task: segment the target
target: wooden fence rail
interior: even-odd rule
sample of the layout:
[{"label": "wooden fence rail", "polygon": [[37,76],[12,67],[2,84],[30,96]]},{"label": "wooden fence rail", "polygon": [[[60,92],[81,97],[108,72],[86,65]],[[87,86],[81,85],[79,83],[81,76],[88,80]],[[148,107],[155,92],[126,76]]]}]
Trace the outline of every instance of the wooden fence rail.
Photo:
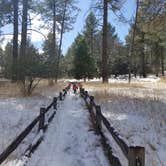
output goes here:
[{"label": "wooden fence rail", "polygon": [[[65,94],[66,96],[68,90],[70,89],[70,85],[68,85],[64,90],[63,88],[63,92],[64,93],[60,92],[58,97],[54,97],[52,103],[46,108],[41,108],[40,111],[40,115],[35,118],[16,138],[12,142],[0,155],[0,164],[5,161],[12,152],[21,144],[24,139],[32,130],[36,125],[38,123],[39,125],[38,130],[38,134],[41,130],[44,131],[45,131],[49,123],[53,118],[56,113],[56,111],[53,111],[53,112],[48,118],[47,123],[46,120],[46,113],[49,113],[49,111],[53,106],[54,110],[58,109],[57,108],[57,102],[58,100],[62,101],[65,97]],[[24,153],[25,154],[29,157],[33,150],[34,152],[34,147],[38,146],[40,143],[42,139],[40,137],[38,142],[37,140],[35,145],[30,145]],[[27,154],[28,151],[28,156]]]},{"label": "wooden fence rail", "polygon": [[[80,88],[80,93],[84,100],[87,106],[91,116],[92,120],[92,121],[95,125],[95,127],[98,134],[99,132],[102,136],[104,135],[102,131],[102,126],[103,124],[112,136],[113,138],[119,146],[123,153],[126,158],[127,158],[129,166],[145,166],[145,148],[143,147],[138,146],[134,147],[133,146],[129,147],[125,142],[119,135],[111,125],[110,123],[102,113],[101,110],[100,106],[95,104],[94,100],[94,96],[90,96],[88,93],[88,91],[86,91],[82,88]],[[112,156],[113,159],[111,160],[117,160],[115,156]],[[113,166],[119,166],[119,164],[115,165]],[[118,163],[118,162],[119,161],[115,162]],[[110,148],[111,150],[111,147]]]}]

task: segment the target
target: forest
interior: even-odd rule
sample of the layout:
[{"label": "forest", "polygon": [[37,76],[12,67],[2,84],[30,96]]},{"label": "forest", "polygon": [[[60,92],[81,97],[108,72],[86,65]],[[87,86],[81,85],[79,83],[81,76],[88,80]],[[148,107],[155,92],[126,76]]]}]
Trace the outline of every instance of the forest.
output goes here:
[{"label": "forest", "polygon": [[166,166],[166,50],[166,0],[0,0],[0,166],[7,166]]},{"label": "forest", "polygon": [[[6,44],[4,48],[0,47],[0,58],[1,76],[7,78],[22,85],[24,93],[30,94],[41,79],[49,79],[49,84],[52,85],[60,78],[68,78],[85,79],[98,78],[102,77],[103,82],[107,83],[109,78],[113,77],[115,78],[122,75],[130,81],[132,77],[141,77],[146,78],[148,74],[153,74],[157,76],[164,76],[166,57],[166,4],[165,0],[136,0],[136,6],[135,13],[130,20],[125,18],[121,9],[125,1],[117,0],[96,0],[92,3],[85,20],[83,29],[77,36],[64,56],[62,52],[63,38],[64,34],[72,30],[80,10],[75,0],[1,0],[0,3],[0,29],[8,25],[13,29],[11,34],[0,31],[1,46],[4,41],[6,36],[12,36],[11,41]],[[115,28],[108,19],[110,11],[117,16],[119,22],[130,24],[129,32],[125,39],[125,42],[120,41]],[[31,31],[39,32],[44,39],[41,52],[31,40]],[[36,16],[40,16],[40,18],[44,23],[41,28],[48,29],[47,37],[39,30],[31,28],[32,23]]]}]

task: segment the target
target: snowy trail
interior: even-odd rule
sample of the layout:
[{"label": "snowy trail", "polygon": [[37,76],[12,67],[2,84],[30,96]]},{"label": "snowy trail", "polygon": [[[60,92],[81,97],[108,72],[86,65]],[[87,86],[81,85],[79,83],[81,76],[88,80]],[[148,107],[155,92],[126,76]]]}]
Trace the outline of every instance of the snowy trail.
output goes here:
[{"label": "snowy trail", "polygon": [[28,166],[109,166],[107,159],[105,157],[99,141],[99,138],[95,135],[93,131],[89,130],[89,114],[84,105],[82,100],[77,96],[76,96],[71,93],[66,96],[65,100],[61,103],[56,115],[54,119],[50,125],[46,133],[44,140],[40,146],[39,146],[37,151],[33,154],[27,165]]}]

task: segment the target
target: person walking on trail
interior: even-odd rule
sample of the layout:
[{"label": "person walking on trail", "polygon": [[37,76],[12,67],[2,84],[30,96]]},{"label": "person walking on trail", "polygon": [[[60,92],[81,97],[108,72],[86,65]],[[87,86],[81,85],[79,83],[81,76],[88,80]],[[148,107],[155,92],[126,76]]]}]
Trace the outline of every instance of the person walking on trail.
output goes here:
[{"label": "person walking on trail", "polygon": [[78,87],[75,83],[73,86],[73,92],[76,94]]}]

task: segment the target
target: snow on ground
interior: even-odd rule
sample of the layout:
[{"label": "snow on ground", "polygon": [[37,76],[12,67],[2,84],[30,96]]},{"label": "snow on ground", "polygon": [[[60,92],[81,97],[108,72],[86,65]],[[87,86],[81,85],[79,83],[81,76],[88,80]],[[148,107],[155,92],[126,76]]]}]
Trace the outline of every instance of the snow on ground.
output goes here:
[{"label": "snow on ground", "polygon": [[102,106],[104,114],[110,121],[110,122],[114,127],[120,134],[125,141],[131,146],[141,146],[145,147],[146,151],[146,165],[157,166],[161,166],[166,165],[166,161],[164,157],[166,153],[166,113],[165,115],[166,108],[166,104],[161,102],[162,103],[155,101],[148,101],[120,99],[121,100],[112,101],[108,103],[103,104]]},{"label": "snow on ground", "polygon": [[102,85],[101,83],[91,83],[87,85],[85,84],[84,88],[88,90],[91,93],[96,96],[96,95],[110,96],[112,99],[113,95],[115,97],[117,96],[133,98],[139,98],[149,100],[165,100],[166,96],[166,86],[165,84],[153,83],[154,82],[141,83],[143,82],[139,83],[137,82],[130,85],[127,82],[122,84],[121,83],[105,84]]},{"label": "snow on ground", "polygon": [[[121,135],[126,142],[130,145],[138,145],[146,147],[146,165],[155,166],[166,166],[166,158],[165,160],[166,149],[166,88],[164,84],[158,84],[158,79],[154,78],[143,80],[137,79],[135,82],[143,85],[143,87],[113,87],[85,87],[89,92],[95,95],[109,95],[109,98],[99,98],[98,101],[101,105],[105,116],[110,120],[110,122]],[[103,166],[107,166],[108,164],[99,145],[98,139],[91,130],[89,132],[88,123],[88,112],[84,109],[83,109],[81,100],[77,97],[72,95],[67,97],[66,102],[62,103],[62,105],[49,129],[44,141],[29,162],[29,166],[34,162],[43,164],[41,158],[56,161],[57,166],[65,165],[70,166],[69,162],[72,165],[80,166],[84,165],[86,166],[103,164]],[[24,98],[16,97],[4,98],[0,98],[1,113],[0,120],[0,152],[2,152],[9,143],[31,122],[33,118],[37,116],[40,107],[48,105],[52,100],[52,98],[58,94],[55,90],[51,88],[49,89],[42,89],[41,95]],[[21,166],[25,163],[21,160],[10,161],[6,166]],[[18,148],[11,157],[11,159],[17,158],[22,151],[22,148]],[[118,79],[112,79],[112,82],[119,83],[127,83],[120,78]],[[112,148],[118,157],[119,150],[115,147]],[[46,145],[50,148],[47,156],[46,149]],[[90,82],[96,82],[101,80],[95,79]],[[53,163],[50,160],[49,166]],[[49,155],[54,152],[54,156]],[[117,95],[115,99],[113,95]],[[61,160],[61,165],[58,165]],[[145,84],[141,82],[144,80]],[[124,159],[119,155],[122,160]],[[67,83],[69,80],[65,80]],[[52,140],[56,140],[53,143]],[[24,142],[23,144],[28,144]]]},{"label": "snow on ground", "polygon": [[82,100],[72,94],[70,94],[65,100],[62,104],[58,111],[45,136],[44,140],[37,150],[32,156],[32,157],[26,166],[48,166],[46,165],[53,166],[105,166],[109,165],[106,160],[102,149],[99,142],[99,138],[95,135],[93,131],[89,130],[89,114],[86,108],[85,108]]},{"label": "snow on ground", "polygon": [[[0,153],[2,153],[11,142],[32,122],[32,120],[38,116],[40,109],[40,107],[44,106],[45,107],[49,105],[51,103],[54,96],[57,96],[57,92],[56,92],[51,88],[52,89],[44,90],[39,94],[35,96],[27,97],[2,97],[1,95],[0,102],[0,149]],[[17,158],[18,157],[22,154],[34,137],[37,129],[37,125],[34,130],[23,141],[22,145],[17,148],[11,155],[9,159]]]},{"label": "snow on ground", "polygon": [[[161,91],[158,92],[157,97],[153,97],[154,93],[153,89],[156,88],[155,84],[149,87],[145,85],[146,88],[124,87],[120,87],[112,86],[104,88],[97,87],[87,85],[85,89],[95,96],[96,96],[97,104],[101,104],[102,111],[107,118],[113,126],[120,134],[125,141],[131,146],[133,145],[144,146],[146,151],[145,157],[146,161],[145,165],[152,166],[166,166],[166,160],[165,156],[166,152],[166,95],[165,86],[164,88],[159,87]],[[113,148],[116,155],[118,156],[116,148]],[[122,157],[120,161],[123,161]],[[123,162],[123,166],[127,166],[124,164]]]},{"label": "snow on ground", "polygon": [[[150,75],[146,78],[138,77],[140,76],[134,77],[134,75],[132,75],[132,77],[131,81],[134,82],[157,82],[161,79],[160,78],[153,75]],[[110,77],[108,81],[110,82],[108,83],[124,83],[128,82],[128,75],[120,75],[115,78],[114,76],[112,76]],[[83,82],[84,80],[82,79],[78,80],[74,79],[61,79],[65,82]],[[88,82],[102,82],[102,78],[92,78],[94,79],[89,79]]]}]

